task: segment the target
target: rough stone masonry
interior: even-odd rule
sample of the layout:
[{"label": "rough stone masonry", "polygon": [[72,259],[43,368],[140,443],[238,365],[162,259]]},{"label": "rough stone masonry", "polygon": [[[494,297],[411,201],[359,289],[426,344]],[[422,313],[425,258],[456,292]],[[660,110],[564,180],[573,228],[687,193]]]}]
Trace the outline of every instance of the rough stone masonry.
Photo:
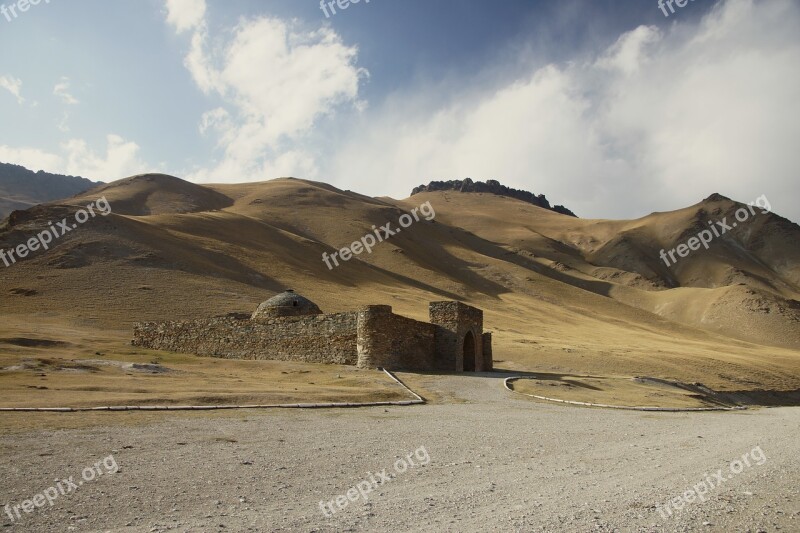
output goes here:
[{"label": "rough stone masonry", "polygon": [[396,370],[479,372],[492,370],[491,333],[483,333],[483,314],[481,310],[456,301],[431,302],[429,308],[430,322],[422,322],[394,314],[388,305],[370,305],[353,312],[325,314],[314,303],[289,289],[261,304],[250,318],[224,317],[178,322],[151,322],[135,324],[132,345],[144,348],[232,359],[263,359],[353,365],[363,368],[384,368]]}]

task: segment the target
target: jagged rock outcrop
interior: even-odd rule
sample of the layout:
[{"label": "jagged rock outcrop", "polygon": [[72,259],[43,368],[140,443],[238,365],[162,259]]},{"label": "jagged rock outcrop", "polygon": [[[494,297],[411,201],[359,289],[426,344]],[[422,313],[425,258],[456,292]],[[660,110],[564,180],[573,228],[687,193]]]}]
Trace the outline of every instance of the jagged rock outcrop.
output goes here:
[{"label": "jagged rock outcrop", "polygon": [[411,195],[413,195],[424,192],[445,191],[472,192],[485,192],[513,198],[562,214],[578,218],[577,215],[567,208],[561,205],[551,206],[544,194],[536,195],[528,191],[514,189],[503,185],[495,180],[487,180],[486,182],[474,181],[468,177],[463,180],[433,181],[426,185],[421,185],[413,189]]}]

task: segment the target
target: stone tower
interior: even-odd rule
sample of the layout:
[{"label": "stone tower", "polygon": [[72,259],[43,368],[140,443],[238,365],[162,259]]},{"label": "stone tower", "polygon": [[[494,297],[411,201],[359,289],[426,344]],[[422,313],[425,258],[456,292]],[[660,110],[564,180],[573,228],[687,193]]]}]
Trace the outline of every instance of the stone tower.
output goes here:
[{"label": "stone tower", "polygon": [[483,333],[483,313],[480,309],[455,301],[442,301],[440,302],[431,302],[429,308],[430,322],[436,326],[435,334],[436,368],[440,370],[461,372],[484,371],[492,371],[491,333]]}]

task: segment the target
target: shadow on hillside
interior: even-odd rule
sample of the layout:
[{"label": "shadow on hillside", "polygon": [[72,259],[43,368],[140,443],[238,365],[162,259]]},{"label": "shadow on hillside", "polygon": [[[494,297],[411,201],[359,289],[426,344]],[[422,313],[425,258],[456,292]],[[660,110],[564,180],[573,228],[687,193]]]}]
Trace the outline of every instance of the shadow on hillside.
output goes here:
[{"label": "shadow on hillside", "polygon": [[[560,282],[607,297],[609,296],[613,284],[605,281],[586,280],[555,270],[460,228],[439,223],[424,225],[427,230],[439,233],[440,239],[429,239],[418,245],[415,233],[409,231],[408,241],[418,246],[429,249],[430,253],[414,254],[418,258],[415,262],[421,266],[449,277],[457,275],[459,280],[486,295],[497,298],[502,294],[511,292],[510,289],[473,271],[471,267],[482,267],[487,266],[469,262],[459,258],[448,252],[440,242],[450,242],[454,240],[468,249],[474,250],[488,258],[509,263]],[[579,255],[576,251],[560,243],[553,242],[562,248],[561,252],[570,255]],[[398,239],[398,244],[402,241]]]}]

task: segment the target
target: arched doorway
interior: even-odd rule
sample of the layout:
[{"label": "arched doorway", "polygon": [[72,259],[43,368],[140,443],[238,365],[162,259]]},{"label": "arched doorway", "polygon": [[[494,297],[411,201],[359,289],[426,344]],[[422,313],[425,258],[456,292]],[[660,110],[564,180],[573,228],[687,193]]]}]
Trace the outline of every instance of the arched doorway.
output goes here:
[{"label": "arched doorway", "polygon": [[463,346],[463,372],[476,372],[476,350],[475,339],[472,331],[468,331],[464,339]]}]

